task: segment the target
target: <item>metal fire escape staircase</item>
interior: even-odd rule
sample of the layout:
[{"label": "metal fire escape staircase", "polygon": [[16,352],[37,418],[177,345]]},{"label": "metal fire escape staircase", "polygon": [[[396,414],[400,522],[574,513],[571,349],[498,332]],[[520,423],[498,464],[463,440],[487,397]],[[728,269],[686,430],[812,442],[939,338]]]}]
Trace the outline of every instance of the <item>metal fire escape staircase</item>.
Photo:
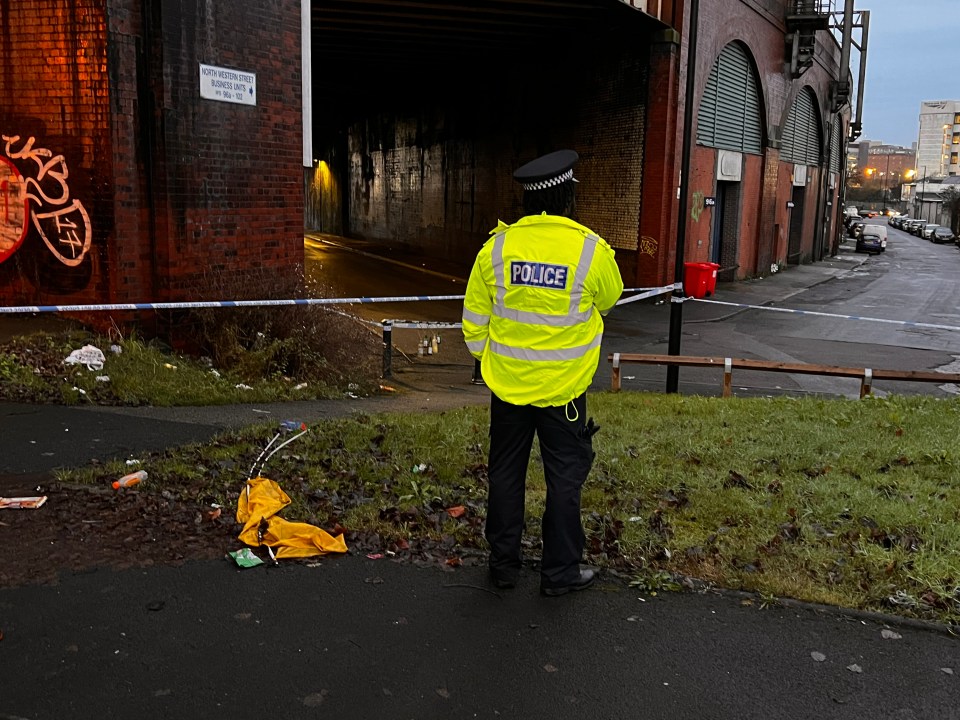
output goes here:
[{"label": "metal fire escape staircase", "polygon": [[[788,0],[786,23],[786,40],[790,78],[797,79],[814,64],[818,31],[831,31],[841,46],[841,53],[838,78],[830,82],[830,111],[836,112],[851,103],[854,85],[849,66],[851,48],[856,48],[859,54],[859,76],[856,84],[857,92],[855,115],[850,124],[849,139],[859,138],[862,125],[862,107],[869,27],[870,12],[866,10],[857,11],[854,7],[855,0],[840,0],[841,10],[834,10],[834,0]],[[859,38],[854,36],[854,30],[859,30]]]},{"label": "metal fire escape staircase", "polygon": [[787,34],[786,39],[789,50],[789,66],[791,78],[797,79],[813,65],[816,45],[816,32],[823,30],[830,30],[833,0],[789,0],[786,21]]}]

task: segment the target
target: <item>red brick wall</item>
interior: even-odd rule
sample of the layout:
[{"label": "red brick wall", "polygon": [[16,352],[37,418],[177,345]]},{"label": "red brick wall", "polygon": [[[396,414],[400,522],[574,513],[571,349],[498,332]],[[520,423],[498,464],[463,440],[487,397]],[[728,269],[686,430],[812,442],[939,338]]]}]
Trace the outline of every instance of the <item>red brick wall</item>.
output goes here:
[{"label": "red brick wall", "polygon": [[643,184],[638,249],[634,271],[627,278],[632,276],[637,287],[649,287],[673,282],[675,273],[676,249],[675,241],[677,224],[676,181],[679,172],[682,140],[678,129],[682,121],[681,90],[678,81],[680,47],[674,34],[669,33],[657,38],[651,48],[649,70],[646,134],[644,145],[644,173],[648,181]]},{"label": "red brick wall", "polygon": [[[270,3],[127,0],[0,0],[0,133],[22,139],[0,145],[1,187],[28,186],[40,167],[27,153],[26,139],[63,160],[40,181],[47,196],[31,204],[41,230],[31,225],[21,246],[12,248],[17,229],[0,226],[0,301],[12,304],[48,304],[220,298],[224,290],[271,278],[263,294],[290,291],[299,283],[303,258],[303,191],[299,0],[276,0]],[[257,106],[250,107],[199,98],[200,62],[257,73]],[[89,229],[89,250],[83,251]]]},{"label": "red brick wall", "polygon": [[684,258],[684,262],[710,262],[711,241],[715,216],[714,209],[704,207],[704,198],[716,196],[715,170],[717,159],[717,151],[703,146],[692,146],[691,151],[691,172],[689,182],[689,209],[686,215],[687,228]]},{"label": "red brick wall", "polygon": [[[13,305],[59,303],[64,296],[90,300],[102,297],[107,287],[106,250],[112,222],[109,198],[111,191],[106,19],[102,0],[0,0],[0,134],[9,139],[0,141],[0,163],[3,210],[0,219],[0,302]],[[20,211],[14,219],[8,206],[13,200]],[[31,195],[26,212],[21,204]]]},{"label": "red brick wall", "polygon": [[[786,203],[791,199],[792,187],[789,182],[792,164],[779,162],[779,136],[795,97],[804,85],[810,86],[818,98],[822,119],[828,116],[828,89],[840,51],[828,40],[818,51],[818,61],[797,80],[792,80],[784,70],[784,47],[786,0],[755,1],[700,0],[696,95],[693,129],[697,122],[697,109],[715,59],[728,43],[738,41],[744,44],[755,61],[767,143],[763,157],[746,155],[741,190],[744,201],[741,214],[738,278],[769,274],[771,264],[785,262],[789,224]],[[825,206],[827,198],[818,196],[819,174],[813,173],[804,208],[806,214],[801,254],[805,263],[812,259],[817,225],[824,212],[834,212]],[[700,248],[688,233],[686,254],[697,258]],[[685,84],[686,56],[684,51],[680,82]],[[707,181],[695,170],[690,174],[703,184]],[[832,245],[825,239],[826,248]]]},{"label": "red brick wall", "polygon": [[[300,0],[278,0],[268,3],[229,0],[213,3],[185,0],[177,4],[163,3],[156,32],[162,47],[162,63],[156,63],[155,84],[157,138],[161,157],[157,173],[165,196],[158,210],[165,232],[158,233],[156,252],[160,267],[165,268],[157,294],[172,298],[203,297],[269,279],[264,295],[295,286],[303,260],[303,203]],[[198,91],[199,63],[256,73],[256,107],[202,99]]]},{"label": "red brick wall", "polygon": [[743,179],[741,186],[743,202],[741,215],[739,252],[736,279],[741,279],[767,273],[767,268],[759,274],[758,262],[761,240],[761,204],[763,192],[763,177],[764,157],[748,154],[744,156]]}]

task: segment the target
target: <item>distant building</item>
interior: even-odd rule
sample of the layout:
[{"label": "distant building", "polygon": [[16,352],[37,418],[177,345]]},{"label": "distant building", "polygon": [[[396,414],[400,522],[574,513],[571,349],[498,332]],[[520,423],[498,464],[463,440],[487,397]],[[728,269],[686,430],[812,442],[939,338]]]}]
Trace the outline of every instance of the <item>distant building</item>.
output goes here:
[{"label": "distant building", "polygon": [[873,143],[869,146],[866,165],[863,169],[863,173],[870,179],[877,180],[884,189],[889,191],[889,197],[895,200],[900,199],[900,188],[904,181],[909,181],[915,177],[914,165],[915,153],[913,149],[900,146],[877,143]]},{"label": "distant building", "polygon": [[848,169],[862,172],[869,164],[869,155],[871,148],[881,143],[877,141],[862,138],[857,141],[851,142],[848,145],[847,161]]},{"label": "distant building", "polygon": [[916,218],[921,218],[934,223],[954,229],[958,229],[957,204],[955,199],[960,189],[960,176],[948,176],[935,181],[924,181],[916,183],[911,189],[911,215]]},{"label": "distant building", "polygon": [[960,174],[960,101],[926,101],[921,104],[919,119],[919,131],[915,163],[915,167],[920,177],[946,177]]}]

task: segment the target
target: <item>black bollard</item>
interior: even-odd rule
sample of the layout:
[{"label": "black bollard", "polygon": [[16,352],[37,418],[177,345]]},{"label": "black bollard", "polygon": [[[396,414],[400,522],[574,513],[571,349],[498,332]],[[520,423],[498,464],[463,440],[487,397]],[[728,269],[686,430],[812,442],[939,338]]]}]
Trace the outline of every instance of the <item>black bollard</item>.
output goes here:
[{"label": "black bollard", "polygon": [[390,378],[392,371],[392,321],[388,320],[382,320],[383,332],[383,367],[382,374],[383,378]]},{"label": "black bollard", "polygon": [[482,377],[481,366],[481,361],[476,359],[474,367],[473,376],[471,379],[471,383],[477,385],[484,385],[485,383]]}]

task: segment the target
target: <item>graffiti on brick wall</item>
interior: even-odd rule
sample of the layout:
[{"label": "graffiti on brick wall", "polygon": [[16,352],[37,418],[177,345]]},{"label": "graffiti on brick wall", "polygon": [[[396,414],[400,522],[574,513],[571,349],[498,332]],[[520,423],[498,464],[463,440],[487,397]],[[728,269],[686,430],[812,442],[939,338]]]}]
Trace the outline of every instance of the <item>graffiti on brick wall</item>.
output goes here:
[{"label": "graffiti on brick wall", "polygon": [[648,255],[651,257],[656,257],[658,246],[658,240],[652,237],[644,235],[640,237],[639,248],[640,253]]},{"label": "graffiti on brick wall", "polygon": [[699,222],[701,216],[705,208],[705,196],[703,192],[699,191],[695,191],[692,196],[692,203],[691,216],[694,222]]},{"label": "graffiti on brick wall", "polygon": [[29,207],[24,184],[15,164],[0,155],[0,203],[2,203],[2,223],[0,223],[0,262],[4,261],[17,250],[22,243],[27,233],[29,218]]},{"label": "graffiti on brick wall", "polygon": [[0,164],[0,202],[3,221],[0,225],[0,264],[15,253],[28,236],[31,225],[55,259],[67,267],[75,267],[81,264],[91,246],[92,228],[86,209],[78,198],[71,198],[68,167],[65,157],[48,149],[36,146],[34,136],[23,140],[20,135],[5,135],[0,135],[3,143]]}]

